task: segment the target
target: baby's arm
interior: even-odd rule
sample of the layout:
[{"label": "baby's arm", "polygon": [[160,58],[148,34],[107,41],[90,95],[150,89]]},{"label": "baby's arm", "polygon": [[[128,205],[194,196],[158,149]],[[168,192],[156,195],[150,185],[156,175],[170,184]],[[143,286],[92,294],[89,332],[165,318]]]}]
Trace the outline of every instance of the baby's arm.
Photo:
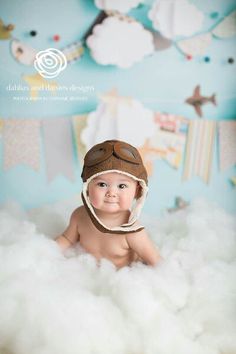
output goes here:
[{"label": "baby's arm", "polygon": [[137,253],[139,257],[141,257],[142,260],[149,265],[155,266],[162,258],[159,253],[158,249],[148,236],[148,235],[144,228],[142,231],[135,233],[131,233],[126,236],[127,241],[130,248]]},{"label": "baby's arm", "polygon": [[58,243],[62,250],[64,250],[71,246],[72,246],[77,242],[79,238],[78,229],[78,223],[79,213],[77,208],[72,214],[70,220],[70,222],[68,226],[64,232],[59,236],[56,238],[56,242]]}]

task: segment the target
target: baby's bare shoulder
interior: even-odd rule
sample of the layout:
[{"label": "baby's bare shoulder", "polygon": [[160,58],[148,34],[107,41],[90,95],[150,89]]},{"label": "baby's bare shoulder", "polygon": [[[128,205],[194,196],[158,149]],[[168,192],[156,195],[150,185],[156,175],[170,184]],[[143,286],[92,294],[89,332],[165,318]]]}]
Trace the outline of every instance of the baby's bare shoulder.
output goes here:
[{"label": "baby's bare shoulder", "polygon": [[141,240],[143,242],[144,242],[149,239],[148,233],[147,232],[145,228],[142,229],[136,232],[130,233],[129,232],[126,236],[126,239],[129,244],[132,243],[139,242]]},{"label": "baby's bare shoulder", "polygon": [[71,216],[71,220],[77,221],[77,222],[82,218],[84,218],[85,212],[85,207],[83,206],[81,206],[77,208],[72,212]]}]

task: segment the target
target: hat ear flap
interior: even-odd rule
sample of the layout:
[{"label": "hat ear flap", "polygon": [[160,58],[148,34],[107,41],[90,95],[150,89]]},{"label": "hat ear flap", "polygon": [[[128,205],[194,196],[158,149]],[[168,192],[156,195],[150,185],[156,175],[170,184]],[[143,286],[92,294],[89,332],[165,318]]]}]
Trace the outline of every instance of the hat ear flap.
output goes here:
[{"label": "hat ear flap", "polygon": [[143,190],[140,184],[138,182],[137,184],[135,196],[135,199],[139,199],[142,195]]}]

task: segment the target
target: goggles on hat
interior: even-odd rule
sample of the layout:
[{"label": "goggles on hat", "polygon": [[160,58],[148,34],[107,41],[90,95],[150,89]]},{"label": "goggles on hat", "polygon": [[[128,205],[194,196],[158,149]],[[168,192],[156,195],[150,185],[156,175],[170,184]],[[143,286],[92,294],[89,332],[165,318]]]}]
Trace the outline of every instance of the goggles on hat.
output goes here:
[{"label": "goggles on hat", "polygon": [[113,144],[107,144],[108,140],[106,143],[103,143],[95,145],[86,155],[84,159],[84,165],[90,167],[102,162],[106,160],[113,155],[120,159],[136,165],[142,164],[142,161],[140,156],[136,149],[132,146],[124,142],[116,142]]}]

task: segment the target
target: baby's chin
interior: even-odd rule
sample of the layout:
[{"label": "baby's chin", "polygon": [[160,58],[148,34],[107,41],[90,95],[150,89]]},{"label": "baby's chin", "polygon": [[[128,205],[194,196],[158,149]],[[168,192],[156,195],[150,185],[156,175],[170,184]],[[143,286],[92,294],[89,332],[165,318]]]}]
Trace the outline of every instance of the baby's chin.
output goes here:
[{"label": "baby's chin", "polygon": [[122,211],[122,210],[119,205],[118,203],[112,202],[113,203],[109,202],[105,202],[101,207],[100,210],[103,211],[111,212],[116,211]]},{"label": "baby's chin", "polygon": [[129,210],[128,208],[124,208],[119,205],[119,203],[115,202],[104,202],[103,205],[98,206],[100,207],[93,206],[96,211],[101,212],[112,213],[116,212],[116,213],[120,212],[122,213]]}]

